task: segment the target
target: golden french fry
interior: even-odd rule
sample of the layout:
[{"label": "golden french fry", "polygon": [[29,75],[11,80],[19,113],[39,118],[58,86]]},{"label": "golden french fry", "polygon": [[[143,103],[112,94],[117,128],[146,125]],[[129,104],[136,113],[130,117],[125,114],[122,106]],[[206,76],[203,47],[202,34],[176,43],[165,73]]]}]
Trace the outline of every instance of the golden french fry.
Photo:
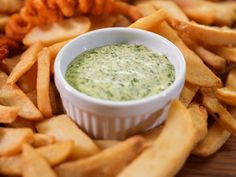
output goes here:
[{"label": "golden french fry", "polygon": [[192,153],[199,156],[203,156],[203,157],[211,155],[218,151],[225,143],[229,138],[230,137],[230,133],[226,130],[216,121],[213,125],[209,128],[207,136],[196,146]]},{"label": "golden french fry", "polygon": [[66,40],[66,41],[59,42],[52,45],[48,47],[48,49],[50,53],[51,59],[54,60],[59,52],[70,40]]},{"label": "golden french fry", "polygon": [[[198,125],[199,122],[194,119],[189,112],[185,107],[180,101],[174,100],[171,104],[170,110],[165,124],[161,134],[150,148],[145,151],[139,156],[118,175],[118,177],[137,177],[141,176],[156,177],[167,177],[174,176],[180,169],[183,165],[189,155],[196,144],[200,139],[204,138],[199,132],[200,130],[205,131],[206,127],[204,126],[200,127],[199,125],[204,125],[201,123]],[[202,119],[201,121],[207,121]],[[181,144],[180,141],[180,136],[181,138]]]},{"label": "golden french fry", "polygon": [[45,117],[52,117],[52,110],[49,93],[50,77],[50,53],[48,49],[46,48],[45,48],[39,53],[38,58],[38,63],[37,84],[37,88],[36,86],[37,92],[37,105],[39,109],[44,116]]},{"label": "golden french fry", "polygon": [[22,172],[21,171],[21,165],[22,163],[21,156],[19,155],[15,156],[1,156],[0,159],[0,174],[2,174],[8,176],[20,176]]},{"label": "golden french fry", "polygon": [[9,124],[6,124],[4,125],[10,128],[29,128],[33,130],[35,130],[35,123],[32,121],[28,120],[18,117],[17,118],[14,122],[13,122]]},{"label": "golden french fry", "polygon": [[73,140],[75,144],[71,158],[77,158],[86,157],[92,155],[93,155],[99,152],[99,148],[97,146],[90,137],[86,135],[83,131],[79,129],[73,121],[66,115],[61,115],[49,119],[37,124],[36,128],[40,134],[41,133],[51,136],[54,136],[58,141],[71,140]]},{"label": "golden french fry", "polygon": [[0,155],[14,155],[20,152],[22,147],[23,143],[27,142],[31,142],[33,138],[33,132],[31,129],[27,128],[0,128],[0,135],[1,139],[0,144]]},{"label": "golden french fry", "polygon": [[122,141],[114,140],[94,140],[94,141],[98,147],[102,150],[112,147],[115,145],[116,145]]},{"label": "golden french fry", "polygon": [[63,20],[59,22],[51,23],[43,26],[39,26],[34,28],[27,34],[23,40],[23,43],[27,46],[29,46],[33,44],[38,41],[42,41],[46,47],[47,46],[48,46],[58,42],[64,41],[70,39],[71,39],[88,31],[89,31],[91,25],[90,21],[87,17],[79,16],[81,17],[72,18]]},{"label": "golden french fry", "polygon": [[235,47],[231,47],[217,46],[211,46],[210,49],[214,52],[220,56],[225,58],[225,59],[229,61],[236,62],[236,49]]},{"label": "golden french fry", "polygon": [[55,168],[56,174],[57,172],[58,177],[92,177],[90,176],[97,177],[107,177],[116,176],[119,172],[121,170],[129,164],[144,148],[144,139],[138,136],[135,136],[110,148],[107,149],[98,154],[91,157],[72,162],[65,163]]},{"label": "golden french fry", "polygon": [[146,143],[152,145],[155,141],[160,135],[163,129],[163,126],[159,126],[157,127],[152,129],[147,131],[148,132],[146,132],[139,134],[138,135],[142,136],[145,140]]},{"label": "golden french fry", "polygon": [[8,84],[12,84],[16,83],[19,79],[24,74],[28,71],[29,71],[32,66],[34,65],[37,60],[37,56],[40,51],[43,47],[43,44],[40,42],[36,42],[35,44],[30,47],[21,55],[21,59],[20,60],[14,68],[8,78],[7,81]]},{"label": "golden french fry", "polygon": [[175,28],[176,30],[189,34],[191,37],[192,38],[201,42],[212,45],[235,45],[236,43],[236,31],[232,29],[227,28],[213,27],[203,25],[192,22],[187,22],[181,21],[175,18],[173,18],[171,22],[171,26]]},{"label": "golden french fry", "polygon": [[38,120],[42,119],[42,115],[39,111],[30,100],[15,84],[11,85],[6,84],[7,78],[8,78],[6,74],[0,71],[0,103],[7,106],[12,106],[17,107],[19,108],[19,112],[18,115],[23,118],[31,120]]},{"label": "golden french fry", "polygon": [[186,80],[190,83],[198,86],[205,87],[216,87],[221,85],[221,81],[202,61],[193,51],[188,48],[174,30],[165,22],[161,23],[163,24],[157,25],[154,29],[153,27],[152,31],[165,37],[175,44],[181,51],[183,54],[185,58],[186,64]]},{"label": "golden french fry", "polygon": [[37,147],[45,146],[50,145],[54,143],[55,143],[55,138],[51,136],[45,135],[46,134],[35,133],[33,136],[33,140],[31,144],[32,146]]},{"label": "golden french fry", "polygon": [[11,123],[15,121],[18,115],[19,109],[18,107],[12,107],[0,105],[0,123]]},{"label": "golden french fry", "polygon": [[14,68],[20,60],[20,57],[22,56],[18,55],[16,56],[11,58],[7,58],[1,61],[0,65],[1,69],[7,73],[8,74],[10,74]]},{"label": "golden french fry", "polygon": [[236,134],[236,120],[227,110],[219,101],[215,96],[214,91],[213,89],[209,88],[201,88],[200,90],[203,96],[202,103],[207,109],[207,110],[216,120],[219,124],[231,133],[234,134]]},{"label": "golden french fry", "polygon": [[22,161],[22,171],[23,177],[56,177],[56,175],[53,170],[50,166],[48,162],[35,150],[29,145],[28,144],[24,144],[23,146]]},{"label": "golden french fry", "polygon": [[179,98],[182,103],[183,103],[187,108],[189,104],[190,104],[194,97],[197,93],[199,89],[199,86],[194,85],[186,81],[183,89],[180,95],[180,98]]},{"label": "golden french fry", "polygon": [[185,35],[181,35],[181,37],[187,46],[193,50],[204,62],[204,63],[213,69],[217,71],[223,71],[226,67],[226,60],[223,58],[215,54],[203,47],[199,45],[190,39],[189,36]]},{"label": "golden french fry", "polygon": [[36,148],[36,152],[43,156],[48,162],[51,166],[54,166],[59,164],[66,160],[70,155],[72,152],[72,151],[74,144],[72,141],[61,141],[63,142],[58,142],[54,144],[38,148],[37,150]]},{"label": "golden french fry", "polygon": [[91,27],[90,31],[103,28],[113,27],[114,25],[117,21],[117,17],[115,16],[109,15],[111,16],[90,16],[89,18],[91,22]]}]

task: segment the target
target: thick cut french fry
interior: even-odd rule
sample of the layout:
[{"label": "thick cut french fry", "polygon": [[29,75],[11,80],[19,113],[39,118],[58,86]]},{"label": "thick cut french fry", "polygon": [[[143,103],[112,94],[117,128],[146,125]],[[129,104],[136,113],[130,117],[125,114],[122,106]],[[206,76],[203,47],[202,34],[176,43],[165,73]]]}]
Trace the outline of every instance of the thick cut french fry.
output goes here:
[{"label": "thick cut french fry", "polygon": [[18,107],[12,107],[0,105],[0,123],[11,123],[15,121],[18,115],[19,109]]},{"label": "thick cut french fry", "polygon": [[199,86],[194,85],[188,82],[185,82],[184,88],[183,89],[180,95],[180,98],[179,98],[182,103],[183,103],[187,108],[189,104],[190,104],[194,97],[197,93],[199,89]]},{"label": "thick cut french fry", "polygon": [[216,97],[213,89],[209,88],[201,88],[200,90],[203,96],[202,103],[207,109],[207,110],[216,120],[219,124],[231,133],[234,134],[236,134],[236,120],[219,101]]},{"label": "thick cut french fry", "polygon": [[43,44],[41,42],[37,42],[29,48],[21,55],[21,59],[20,60],[14,68],[8,78],[7,81],[8,84],[12,84],[16,83],[19,79],[24,74],[35,64],[37,60],[37,56],[40,51],[43,47]]},{"label": "thick cut french fry", "polygon": [[44,116],[45,117],[52,117],[52,110],[49,93],[50,77],[50,53],[48,49],[46,48],[45,48],[39,53],[38,58],[38,63],[37,84],[37,88],[36,86],[37,92],[37,105],[39,109]]},{"label": "thick cut french fry", "polygon": [[225,143],[229,138],[230,137],[230,133],[221,126],[218,122],[214,122],[214,124],[209,128],[207,136],[196,146],[192,153],[199,156],[203,156],[203,157],[211,155],[218,151]]},{"label": "thick cut french fry", "polygon": [[236,49],[235,47],[231,47],[217,46],[211,46],[210,49],[215,53],[229,61],[236,62]]},{"label": "thick cut french fry", "polygon": [[152,28],[152,31],[165,37],[175,44],[181,51],[183,54],[185,58],[186,64],[186,80],[191,83],[202,87],[216,87],[221,85],[221,80],[210,70],[194,52],[188,48],[185,44],[173,29],[165,22],[161,23],[163,24],[158,25],[154,28]]},{"label": "thick cut french fry", "polygon": [[23,143],[27,142],[31,142],[33,138],[33,132],[31,129],[27,128],[17,129],[16,127],[15,129],[11,128],[0,128],[0,139],[1,137],[0,146],[0,155],[14,155],[20,152],[22,147]]},{"label": "thick cut french fry", "polygon": [[54,137],[43,134],[37,133],[35,133],[33,137],[32,146],[37,147],[45,146],[50,145],[54,143],[56,142],[54,141],[56,141]]},{"label": "thick cut french fry", "polygon": [[109,15],[111,16],[90,16],[89,18],[91,22],[91,27],[90,31],[103,28],[113,27],[113,26],[117,21],[117,17],[115,16]]},{"label": "thick cut french fry", "polygon": [[142,136],[145,140],[146,143],[150,145],[152,145],[159,136],[161,133],[163,129],[163,126],[159,126],[155,128],[154,128],[143,133],[139,134],[138,135]]},{"label": "thick cut french fry", "polygon": [[55,43],[71,39],[88,31],[89,31],[91,24],[89,18],[80,16],[81,17],[72,18],[63,20],[59,22],[57,22],[42,26],[33,28],[25,37],[23,40],[23,43],[28,46],[32,45],[33,44],[38,41],[41,41],[47,46],[51,45]]},{"label": "thick cut french fry", "polygon": [[114,140],[94,140],[94,141],[99,148],[103,150],[111,147],[115,145],[116,145],[122,141]]},{"label": "thick cut french fry", "polygon": [[77,158],[86,157],[95,154],[99,152],[99,148],[97,146],[90,137],[86,135],[83,131],[79,129],[73,121],[66,115],[60,115],[44,121],[38,124],[37,125],[36,127],[39,133],[42,133],[48,135],[53,136],[59,141],[69,140],[73,140],[75,144],[71,157],[72,158]]},{"label": "thick cut french fry", "polygon": [[[118,177],[141,177],[145,176],[152,177],[170,177],[175,175],[180,169],[196,144],[200,139],[205,138],[199,133],[200,129],[205,132],[206,127],[204,126],[200,127],[201,123],[197,125],[199,122],[195,120],[181,102],[174,100],[171,105],[168,117],[165,124],[163,129],[160,135],[151,147],[145,151],[139,156],[118,175]],[[179,142],[181,137],[181,143]],[[206,121],[205,119],[201,121]]]},{"label": "thick cut french fry", "polygon": [[18,115],[23,118],[31,120],[38,120],[42,119],[42,115],[40,112],[25,94],[14,84],[12,85],[6,84],[7,78],[8,78],[6,74],[0,71],[0,103],[7,106],[12,106],[17,107],[19,108],[19,112]]},{"label": "thick cut french fry", "polygon": [[22,171],[23,177],[56,177],[56,175],[53,170],[50,166],[48,162],[35,150],[29,145],[28,144],[24,144],[23,146],[22,163]]},{"label": "thick cut french fry", "polygon": [[[105,150],[98,154],[88,158],[72,162],[65,163],[57,167],[55,170],[58,176],[59,177],[92,177],[90,176],[97,177],[109,177],[116,176],[119,172],[121,170],[125,167],[144,149],[144,139],[138,136],[136,136]],[[121,155],[121,154],[125,154],[126,155]]]}]

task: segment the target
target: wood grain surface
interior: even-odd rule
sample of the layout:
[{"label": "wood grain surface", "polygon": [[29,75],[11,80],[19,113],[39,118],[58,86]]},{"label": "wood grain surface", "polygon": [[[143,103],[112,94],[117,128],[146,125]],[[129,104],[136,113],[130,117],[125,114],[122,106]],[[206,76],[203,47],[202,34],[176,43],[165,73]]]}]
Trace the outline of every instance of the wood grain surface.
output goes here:
[{"label": "wood grain surface", "polygon": [[226,144],[222,147],[220,151],[215,154],[211,156],[206,158],[202,158],[194,156],[191,156],[188,160],[183,168],[180,172],[176,177],[236,177],[236,137],[231,136],[231,137]]}]

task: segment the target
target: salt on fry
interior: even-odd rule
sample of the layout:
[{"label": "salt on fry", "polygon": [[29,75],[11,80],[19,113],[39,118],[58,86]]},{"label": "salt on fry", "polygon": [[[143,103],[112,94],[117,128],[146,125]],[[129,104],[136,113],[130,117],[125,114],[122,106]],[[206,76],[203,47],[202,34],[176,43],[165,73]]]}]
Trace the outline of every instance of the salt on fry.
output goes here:
[{"label": "salt on fry", "polygon": [[197,93],[199,89],[199,86],[194,85],[186,81],[183,89],[182,90],[181,95],[180,93],[180,98],[179,98],[182,103],[183,103],[187,108],[189,104],[190,104],[194,97]]},{"label": "salt on fry", "polygon": [[50,166],[46,159],[41,155],[34,149],[29,145],[28,144],[24,144],[23,146],[22,161],[22,176],[27,177],[42,177],[42,175],[45,177],[56,177],[56,175],[52,168]]},{"label": "salt on fry", "polygon": [[18,107],[12,107],[0,105],[0,123],[11,123],[15,121],[18,115],[19,109]]},{"label": "salt on fry", "polygon": [[50,77],[50,62],[51,58],[50,57],[50,53],[48,49],[46,48],[45,48],[39,53],[38,57],[38,61],[37,66],[38,66],[37,81],[37,88],[36,86],[37,92],[37,104],[38,108],[44,116],[45,117],[52,117],[52,110],[49,93]]},{"label": "salt on fry", "polygon": [[[144,139],[138,136],[136,136],[128,139],[118,144],[99,153],[98,154],[91,157],[71,162],[65,163],[55,168],[56,174],[57,172],[58,177],[92,177],[90,176],[97,177],[101,177],[99,176],[107,177],[116,176],[119,172],[121,170],[125,167],[135,158],[141,153],[144,148]],[[126,155],[121,155],[124,154]]]},{"label": "salt on fry", "polygon": [[208,134],[207,135],[194,149],[192,153],[195,155],[206,157],[211,155],[218,151],[225,143],[229,138],[230,137],[230,133],[224,128],[216,121],[216,123],[215,121],[208,130]]},{"label": "salt on fry", "polygon": [[41,41],[42,41],[45,46],[49,46],[55,43],[71,39],[88,31],[89,31],[91,24],[90,20],[86,17],[81,16],[79,17],[73,18],[62,20],[62,21],[49,24],[43,26],[39,26],[34,28],[27,34],[23,40],[23,43],[27,46],[29,46],[40,40]]},{"label": "salt on fry", "polygon": [[99,148],[97,146],[90,137],[86,135],[83,131],[79,129],[73,121],[66,115],[61,115],[49,119],[37,124],[36,128],[39,133],[42,133],[50,136],[54,136],[56,140],[60,141],[67,140],[73,140],[75,144],[71,157],[72,158],[76,159],[77,158],[86,157],[92,155],[93,155],[99,152]]},{"label": "salt on fry", "polygon": [[27,128],[0,128],[0,135],[1,139],[0,144],[0,155],[14,155],[18,154],[21,150],[23,143],[27,142],[31,142],[33,138],[33,132],[31,129]]},{"label": "salt on fry", "polygon": [[203,96],[202,103],[206,108],[209,113],[210,114],[215,118],[218,123],[228,131],[233,134],[236,134],[236,120],[228,111],[225,106],[222,105],[216,97],[213,89],[209,88],[201,88],[200,90]]},{"label": "salt on fry", "polygon": [[0,71],[0,102],[2,105],[9,106],[19,107],[19,111],[18,115],[23,118],[30,120],[38,120],[42,119],[42,115],[40,112],[30,100],[15,84],[11,85],[10,85],[6,83],[7,79],[8,78],[6,74]]},{"label": "salt on fry", "polygon": [[17,63],[17,64],[12,71],[7,80],[7,83],[12,85],[13,84],[17,82],[21,76],[29,70],[34,65],[37,60],[37,56],[40,51],[43,47],[43,44],[40,42],[36,42],[36,43],[26,50],[21,56],[20,62]]},{"label": "salt on fry", "polygon": [[[200,130],[205,131],[206,127],[205,126],[199,127],[199,125],[204,125],[201,123],[198,125],[198,122],[191,116],[189,112],[181,102],[174,100],[171,104],[170,110],[165,124],[163,129],[160,135],[153,144],[152,146],[145,151],[139,156],[118,175],[118,177],[139,177],[143,176],[154,177],[166,177],[175,176],[180,169],[183,165],[189,155],[196,144],[203,138],[199,133]],[[181,144],[180,141],[179,137],[181,137]],[[207,121],[202,119],[201,121]]]}]

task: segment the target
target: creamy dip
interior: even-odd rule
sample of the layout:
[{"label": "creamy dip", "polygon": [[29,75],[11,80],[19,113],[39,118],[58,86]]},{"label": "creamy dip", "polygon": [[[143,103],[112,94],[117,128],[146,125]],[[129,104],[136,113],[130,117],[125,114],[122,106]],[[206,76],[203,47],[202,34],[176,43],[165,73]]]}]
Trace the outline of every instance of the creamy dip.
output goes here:
[{"label": "creamy dip", "polygon": [[68,67],[65,76],[68,83],[77,90],[87,95],[102,99],[114,101],[125,101],[141,99],[158,93],[164,90],[174,82],[175,78],[175,71],[173,66],[165,55],[159,54],[142,45],[130,44],[118,44],[114,45],[109,45],[100,47],[85,51],[73,60]]}]

